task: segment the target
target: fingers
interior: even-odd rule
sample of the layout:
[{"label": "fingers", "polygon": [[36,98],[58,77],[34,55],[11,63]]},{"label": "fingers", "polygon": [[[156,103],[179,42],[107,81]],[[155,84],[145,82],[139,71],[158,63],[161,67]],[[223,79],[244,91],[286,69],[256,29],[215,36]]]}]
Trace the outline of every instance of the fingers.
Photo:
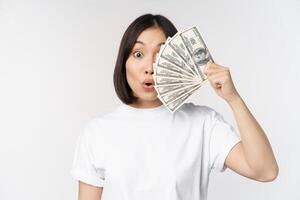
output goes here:
[{"label": "fingers", "polygon": [[229,68],[219,65],[216,64],[211,62],[210,60],[206,65],[203,71],[204,74],[209,77],[210,76],[220,72],[229,72]]},{"label": "fingers", "polygon": [[213,63],[211,61],[207,63],[207,64],[203,71],[207,78],[211,84],[215,89],[221,88],[222,85],[228,81],[229,78],[230,80],[230,73],[229,68]]},{"label": "fingers", "polygon": [[220,72],[218,73],[217,73],[213,75],[211,75],[208,79],[212,84],[215,88],[220,88],[222,84],[223,86],[228,80],[229,76],[226,75],[226,72]]}]

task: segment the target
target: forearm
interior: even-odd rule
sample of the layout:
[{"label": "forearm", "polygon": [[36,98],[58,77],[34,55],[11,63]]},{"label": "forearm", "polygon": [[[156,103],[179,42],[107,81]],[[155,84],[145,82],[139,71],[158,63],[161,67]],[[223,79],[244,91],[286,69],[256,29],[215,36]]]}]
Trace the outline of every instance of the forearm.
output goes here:
[{"label": "forearm", "polygon": [[233,111],[236,122],[241,136],[243,149],[247,162],[252,169],[259,174],[278,174],[278,168],[277,163],[275,158],[270,144],[267,137],[259,124],[249,110],[244,102],[241,97],[238,97],[228,103]]}]

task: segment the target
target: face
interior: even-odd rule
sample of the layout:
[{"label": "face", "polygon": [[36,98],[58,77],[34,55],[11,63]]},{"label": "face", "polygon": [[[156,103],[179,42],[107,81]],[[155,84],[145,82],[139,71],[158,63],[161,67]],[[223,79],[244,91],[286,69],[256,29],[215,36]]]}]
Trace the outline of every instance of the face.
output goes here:
[{"label": "face", "polygon": [[208,53],[204,50],[199,50],[193,55],[195,56],[193,56],[196,63],[201,64],[205,63],[207,58],[206,57],[206,53]]},{"label": "face", "polygon": [[156,56],[160,49],[160,46],[166,41],[166,37],[161,29],[152,27],[143,31],[139,36],[126,62],[126,77],[129,85],[133,92],[134,96],[138,97],[138,101],[131,106],[142,108],[151,108],[156,107],[162,104],[160,100],[157,97],[157,93],[154,88],[153,76],[153,63],[155,62]]}]

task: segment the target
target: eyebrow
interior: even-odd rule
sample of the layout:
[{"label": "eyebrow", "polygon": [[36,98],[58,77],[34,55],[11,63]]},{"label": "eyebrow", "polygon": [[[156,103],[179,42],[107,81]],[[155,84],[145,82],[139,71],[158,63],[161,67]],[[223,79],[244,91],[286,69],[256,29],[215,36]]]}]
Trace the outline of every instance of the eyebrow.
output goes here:
[{"label": "eyebrow", "polygon": [[[141,43],[139,44],[145,45],[145,43],[141,41],[138,41],[138,40],[134,43],[136,44],[137,43]],[[160,43],[156,46],[160,46],[166,43],[164,42]]]}]

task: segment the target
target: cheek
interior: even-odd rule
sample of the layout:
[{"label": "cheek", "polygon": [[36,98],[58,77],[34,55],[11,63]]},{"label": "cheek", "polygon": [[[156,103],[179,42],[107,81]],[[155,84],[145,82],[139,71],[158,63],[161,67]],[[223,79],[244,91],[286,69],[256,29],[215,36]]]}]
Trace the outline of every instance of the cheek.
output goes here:
[{"label": "cheek", "polygon": [[128,83],[131,87],[135,84],[136,84],[135,81],[137,81],[139,77],[138,76],[139,72],[138,74],[138,69],[136,65],[135,66],[135,62],[130,59],[129,58],[126,62],[126,76]]}]

